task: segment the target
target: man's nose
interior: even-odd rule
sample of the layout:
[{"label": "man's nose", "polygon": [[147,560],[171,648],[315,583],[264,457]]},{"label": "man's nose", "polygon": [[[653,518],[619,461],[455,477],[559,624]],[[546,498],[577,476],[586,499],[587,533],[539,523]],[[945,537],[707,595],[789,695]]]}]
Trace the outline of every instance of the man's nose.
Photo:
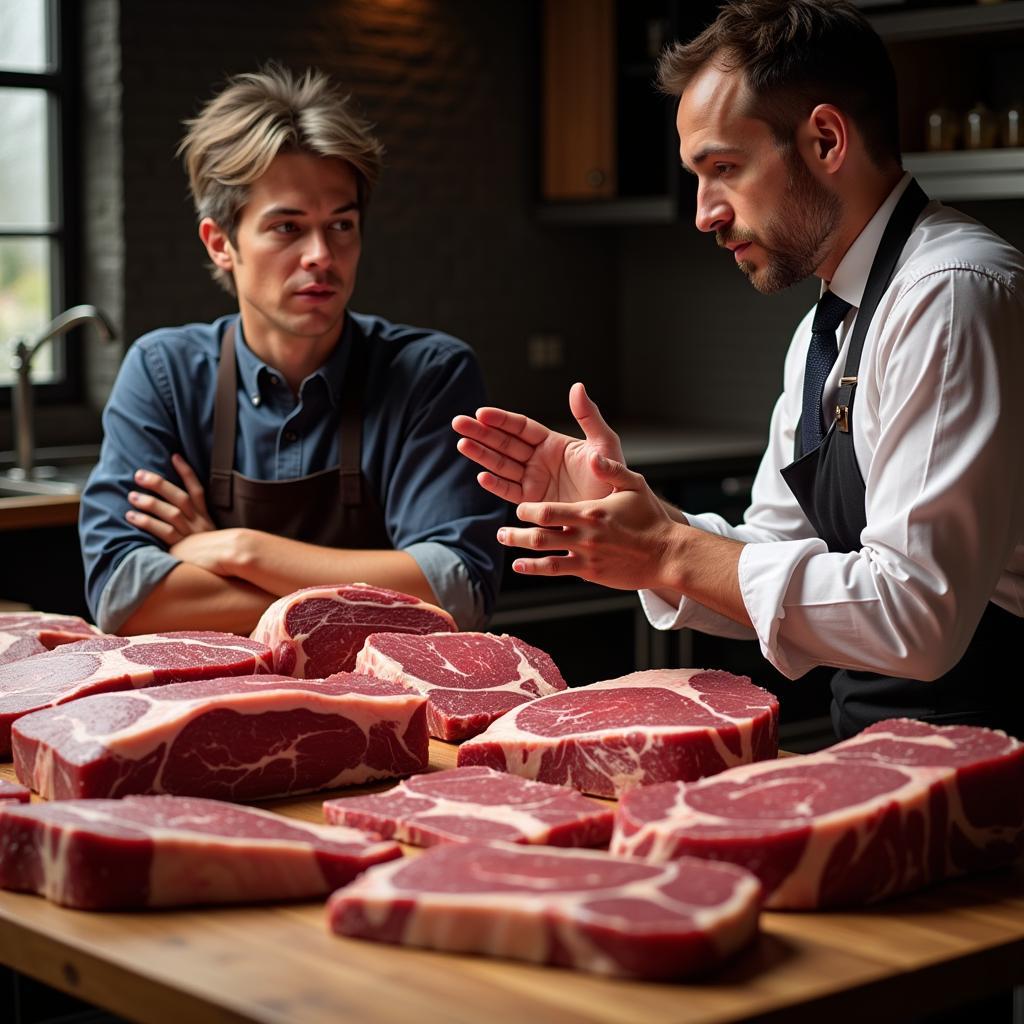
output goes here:
[{"label": "man's nose", "polygon": [[695,221],[696,227],[703,232],[715,232],[723,229],[731,223],[733,216],[731,208],[721,197],[706,191],[701,186],[698,190]]},{"label": "man's nose", "polygon": [[331,260],[331,251],[327,241],[326,232],[319,230],[312,230],[307,233],[306,243],[303,248],[302,257],[302,265],[308,267],[317,267],[327,265]]}]

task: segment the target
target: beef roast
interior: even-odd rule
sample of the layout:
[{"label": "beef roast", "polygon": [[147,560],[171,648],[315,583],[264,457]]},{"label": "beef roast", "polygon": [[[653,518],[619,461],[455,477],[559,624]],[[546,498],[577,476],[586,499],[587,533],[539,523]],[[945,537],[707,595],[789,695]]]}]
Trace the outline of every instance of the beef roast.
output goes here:
[{"label": "beef roast", "polygon": [[668,780],[695,779],[736,765],[777,757],[778,702],[771,694],[747,680],[724,672],[689,669],[645,671],[543,697],[513,710],[459,748],[458,765],[480,764],[541,781],[573,787],[598,796],[615,797],[633,787]]},{"label": "beef roast", "polygon": [[12,728],[12,746],[18,778],[48,799],[167,793],[242,801],[299,793],[424,771],[429,757],[424,698],[390,682],[347,673],[316,681],[264,675],[193,681],[116,693],[96,694],[22,717]]},{"label": "beef roast", "polygon": [[353,671],[358,654],[368,636],[376,632],[425,633],[456,630],[455,622],[447,612],[410,595],[366,584],[355,584],[308,587],[281,598],[267,608],[251,636],[270,647],[273,653],[273,671],[300,678],[322,678],[340,671]]},{"label": "beef roast", "polygon": [[99,631],[80,617],[44,612],[18,612],[14,613],[0,613],[0,665],[50,650],[62,644],[78,641],[86,637],[101,635]]},{"label": "beef roast", "polygon": [[617,858],[602,852],[500,844],[469,844],[438,846],[414,858],[375,868],[329,898],[328,924],[338,934],[461,953],[471,952],[572,967],[603,974],[674,979],[708,970],[748,943],[756,935],[761,887],[754,876],[740,868],[689,859],[659,866]]},{"label": "beef roast", "polygon": [[10,782],[6,780],[0,779],[0,804],[8,802],[27,803],[30,799],[30,791],[26,787]]},{"label": "beef roast", "polygon": [[0,888],[36,893],[65,906],[94,910],[318,898],[349,881],[368,866],[402,856],[397,843],[375,841],[353,830],[298,821],[266,811],[204,799],[167,796],[135,796],[117,800],[81,800],[0,806]]},{"label": "beef roast", "polygon": [[428,696],[428,727],[432,736],[445,740],[461,740],[481,732],[493,721],[513,708],[545,695],[565,690],[567,685],[549,655],[513,636],[465,632],[461,633],[437,633],[421,636],[384,633],[369,635],[355,662],[357,671],[397,681]]},{"label": "beef roast", "polygon": [[741,767],[695,783],[665,783],[628,793],[618,808],[612,850],[658,863],[687,854],[743,865],[759,876],[766,890],[767,907],[797,909],[869,903],[957,874],[1010,862],[1024,850],[1024,744],[999,732],[968,726],[941,727],[909,720],[890,720],[874,724],[860,734],[817,753]]},{"label": "beef roast", "polygon": [[121,690],[193,679],[250,674],[269,670],[270,652],[263,644],[236,635],[216,632],[170,632],[129,637],[101,636],[62,645],[58,649],[0,666],[0,754],[10,753],[10,729],[12,722],[27,713],[94,693]]},{"label": "beef roast", "polygon": [[607,846],[611,833],[613,810],[570,789],[534,782],[484,767],[466,767],[418,775],[381,794],[338,798],[324,802],[324,813],[328,822],[350,826],[422,847],[441,843],[503,840],[507,842],[580,847]]}]

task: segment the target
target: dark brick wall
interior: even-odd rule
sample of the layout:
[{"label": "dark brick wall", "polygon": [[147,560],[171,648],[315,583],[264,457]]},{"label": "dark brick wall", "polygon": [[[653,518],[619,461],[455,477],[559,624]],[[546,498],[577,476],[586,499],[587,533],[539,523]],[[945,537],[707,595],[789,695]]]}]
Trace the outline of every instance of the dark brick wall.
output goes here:
[{"label": "dark brick wall", "polygon": [[[567,386],[580,375],[611,405],[615,393],[616,245],[614,232],[538,226],[533,216],[538,140],[536,3],[519,0],[351,0],[329,4],[307,0],[153,0],[143,3],[122,1],[120,8],[123,214],[123,319],[128,339],[160,325],[214,318],[232,305],[207,276],[182,168],[174,157],[183,119],[193,114],[226,76],[276,58],[300,70],[311,63],[335,74],[351,88],[388,148],[386,168],[374,200],[353,308],[448,331],[469,341],[481,357],[494,399],[542,416],[563,415]],[[566,363],[556,370],[530,370],[526,363],[527,336],[536,332],[563,334]]]}]

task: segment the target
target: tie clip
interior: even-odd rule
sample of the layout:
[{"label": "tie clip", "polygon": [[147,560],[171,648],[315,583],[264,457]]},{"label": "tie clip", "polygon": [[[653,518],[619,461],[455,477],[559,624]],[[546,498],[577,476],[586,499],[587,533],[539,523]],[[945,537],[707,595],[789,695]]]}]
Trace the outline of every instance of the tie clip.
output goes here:
[{"label": "tie clip", "polygon": [[851,386],[855,386],[859,379],[855,376],[851,376],[847,377],[845,376],[840,378],[839,387]]}]

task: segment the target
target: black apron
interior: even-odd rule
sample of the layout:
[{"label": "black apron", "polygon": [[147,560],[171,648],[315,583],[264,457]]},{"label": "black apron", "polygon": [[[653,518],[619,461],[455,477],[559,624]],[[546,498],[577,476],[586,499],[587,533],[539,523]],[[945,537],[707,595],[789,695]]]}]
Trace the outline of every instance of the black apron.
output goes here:
[{"label": "black apron", "polygon": [[207,496],[211,514],[219,528],[244,527],[327,547],[358,549],[390,549],[392,545],[386,529],[383,511],[361,471],[363,400],[367,371],[367,340],[355,324],[343,334],[341,342],[352,345],[341,393],[338,433],[339,466],[290,480],[266,481],[249,478],[234,470],[237,422],[238,385],[235,346],[236,325],[233,321],[225,330],[222,340],[215,398],[211,468]]},{"label": "black apron", "polygon": [[[942,724],[970,724],[1002,729],[1016,736],[1024,736],[1024,689],[1006,675],[1005,667],[1024,642],[1024,620],[989,602],[965,654],[949,672],[935,681],[922,681],[843,669],[832,676],[832,722],[837,735],[843,739],[884,718],[907,717]],[[801,457],[801,427],[797,427],[795,461],[781,473],[820,538],[836,553],[861,550],[861,533],[866,526],[865,485],[855,454],[852,430],[855,390],[862,348],[869,324],[894,273],[900,255],[928,199],[916,181],[911,181],[890,218],[872,265],[854,326],[832,424],[819,447]]]}]

